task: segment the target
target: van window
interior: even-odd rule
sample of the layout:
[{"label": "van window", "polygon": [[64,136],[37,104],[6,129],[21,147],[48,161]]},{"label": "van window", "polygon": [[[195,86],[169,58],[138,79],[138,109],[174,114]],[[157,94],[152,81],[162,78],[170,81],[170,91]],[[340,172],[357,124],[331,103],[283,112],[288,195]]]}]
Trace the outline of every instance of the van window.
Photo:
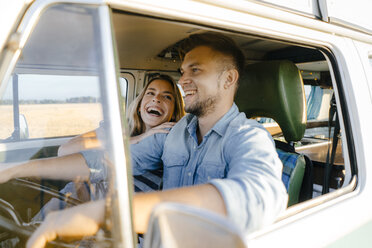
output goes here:
[{"label": "van window", "polygon": [[127,97],[127,95],[128,81],[125,77],[121,77],[119,78],[120,82],[121,96],[126,99]]},{"label": "van window", "polygon": [[[140,15],[113,10],[113,25],[116,32],[116,42],[119,52],[118,56],[122,71],[134,70],[138,75],[149,72],[175,73],[179,68],[181,60],[177,51],[180,41],[192,34],[196,34],[211,31],[218,32],[228,36],[234,40],[243,51],[246,58],[246,66],[282,61],[289,61],[296,66],[302,78],[301,83],[305,90],[305,118],[301,119],[301,127],[304,131],[303,135],[297,140],[287,140],[279,126],[279,122],[269,115],[251,116],[258,119],[270,132],[277,144],[283,142],[292,148],[291,153],[297,153],[305,162],[303,176],[298,184],[300,188],[297,200],[288,209],[293,206],[297,213],[322,204],[328,200],[328,196],[333,197],[337,194],[329,194],[329,192],[338,191],[340,195],[344,194],[343,187],[350,185],[350,180],[345,180],[347,171],[351,171],[350,155],[353,151],[353,147],[346,141],[351,139],[351,127],[347,125],[347,115],[339,115],[337,119],[334,114],[330,114],[330,108],[334,106],[337,113],[347,112],[346,106],[341,104],[345,100],[341,88],[342,84],[339,77],[332,75],[338,68],[331,68],[337,64],[332,64],[332,53],[322,47],[317,47],[312,44],[306,44],[302,39],[296,42],[294,37],[290,42],[284,39],[267,37],[261,33],[238,32],[222,30],[217,27],[199,25]],[[236,101],[238,108],[249,116],[249,104],[250,92],[244,92],[244,84],[240,80],[237,95],[243,97]],[[142,77],[136,84],[137,93],[146,80]],[[335,93],[339,94],[335,106],[332,101]],[[289,94],[283,101],[289,99],[293,96]],[[288,210],[289,216],[295,211]],[[281,150],[278,144],[276,149]],[[268,72],[262,68],[262,72]],[[265,87],[257,87],[258,90]],[[322,194],[325,198],[319,198]],[[278,103],[272,101],[273,105]],[[331,156],[335,158],[332,162]],[[300,204],[306,202],[310,204]],[[298,91],[299,95],[303,93]]]},{"label": "van window", "polygon": [[[28,128],[28,138],[32,138],[55,137],[77,135],[97,128],[102,118],[100,103],[99,86],[99,80],[97,76],[57,75],[29,74],[14,74],[9,83],[2,100],[2,113],[1,118],[4,119],[0,134],[0,139],[5,139],[11,136],[14,131],[14,114],[22,115]],[[13,115],[13,119],[8,117]]]},{"label": "van window", "polygon": [[[51,4],[46,9],[28,12],[24,19],[24,26],[31,25],[27,20],[37,20],[23,49],[9,80],[1,84],[0,107],[0,166],[21,163],[26,167],[33,163],[38,164],[39,159],[58,159],[60,148],[75,136],[94,130],[101,126],[96,132],[98,139],[91,139],[92,133],[87,133],[87,141],[93,140],[98,142],[85,143],[76,151],[64,152],[68,154],[95,148],[95,152],[105,150],[109,157],[112,153],[112,149],[106,149],[107,140],[106,131],[110,128],[103,116],[108,112],[107,78],[114,79],[112,83],[115,92],[115,70],[109,71],[106,66],[107,62],[114,63],[114,59],[109,60],[108,44],[103,42],[101,18],[109,17],[107,8],[95,5]],[[72,175],[70,180],[54,180],[55,177],[42,179],[20,175],[20,177],[0,184],[0,196],[3,206],[0,210],[2,219],[0,247],[24,247],[28,237],[19,235],[19,229],[32,233],[49,212],[77,205],[87,201],[103,198],[109,189],[108,185],[98,182],[83,181]],[[82,246],[95,246],[100,240],[89,239]],[[70,161],[61,164],[57,171],[63,173],[64,168],[74,162]],[[121,80],[123,95],[126,96],[126,80]],[[73,244],[61,244],[56,246],[81,246],[78,241]],[[109,33],[109,26],[104,29]],[[28,36],[23,34],[21,28],[20,35]],[[113,245],[98,245],[108,247]],[[11,226],[4,229],[6,225]]]},{"label": "van window", "polygon": [[[94,38],[96,30],[93,29],[93,18],[89,15],[90,9],[79,9],[71,5],[60,5],[51,8],[44,13],[27,43],[17,64],[12,77],[2,97],[2,116],[13,117],[6,120],[0,136],[3,140],[11,139],[17,136],[18,118],[20,114],[27,124],[28,134],[27,138],[39,138],[69,136],[83,133],[97,128],[102,119],[101,96],[99,90],[100,79],[97,72],[100,61],[100,55],[95,46]],[[68,12],[71,18],[63,24],[52,20],[61,20],[56,17]]]},{"label": "van window", "polygon": [[[334,161],[327,161],[327,157],[332,155],[332,144],[334,137],[335,123],[346,122],[340,118],[336,120],[334,115],[330,116],[330,108],[336,82],[332,81],[330,60],[321,48],[313,47],[306,44],[300,44],[289,43],[284,40],[275,40],[258,36],[253,33],[248,36],[236,33],[226,33],[217,29],[213,31],[224,33],[229,36],[242,48],[245,55],[247,65],[265,62],[288,60],[295,64],[301,73],[303,84],[305,88],[307,117],[305,131],[302,139],[288,143],[293,146],[296,152],[307,157],[313,163],[314,169],[313,174],[307,174],[312,185],[319,185],[322,192],[325,168],[331,163],[330,190],[332,191],[345,186],[350,182],[343,182],[345,167],[350,167],[349,161],[344,161],[349,150],[344,138],[349,131],[347,126],[337,134],[337,145],[334,152],[336,156]],[[174,22],[137,15],[131,15],[118,11],[113,12],[114,27],[118,32],[117,40],[121,70],[129,70],[136,68],[140,73],[145,70],[154,71],[176,72],[179,67],[180,59],[177,50],[177,46],[182,39],[193,33],[201,33],[209,30],[201,26]],[[286,142],[285,138],[277,123],[271,119],[271,116],[254,116],[269,130],[274,139]],[[240,110],[244,112],[247,102],[243,97],[238,106]],[[178,30],[168,37],[168,42],[162,34],[166,30]],[[131,29],[126,29],[129,35],[136,29],[135,36],[126,35],[120,31],[126,28],[126,24],[130,25]],[[308,196],[305,200],[310,200],[318,195],[319,190],[315,189],[315,195]],[[337,111],[346,111],[340,103],[336,104]],[[244,88],[240,82],[237,95]],[[152,59],[154,49],[160,52]],[[149,35],[153,38],[147,41]],[[337,99],[343,99],[342,94]],[[300,202],[305,201],[304,197]],[[134,56],[133,51],[137,51]]]}]

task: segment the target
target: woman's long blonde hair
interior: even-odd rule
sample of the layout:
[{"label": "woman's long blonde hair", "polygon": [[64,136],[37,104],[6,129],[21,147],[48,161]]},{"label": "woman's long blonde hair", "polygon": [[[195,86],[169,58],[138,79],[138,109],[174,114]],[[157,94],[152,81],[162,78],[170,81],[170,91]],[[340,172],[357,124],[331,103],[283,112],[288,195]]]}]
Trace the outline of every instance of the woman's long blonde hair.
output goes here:
[{"label": "woman's long blonde hair", "polygon": [[163,80],[169,82],[172,86],[174,92],[175,102],[175,106],[173,114],[170,121],[177,122],[185,115],[183,99],[179,89],[177,85],[173,79],[169,76],[164,74],[154,74],[149,80],[146,85],[135,99],[128,108],[127,115],[129,126],[130,136],[136,136],[142,134],[145,130],[145,125],[140,115],[140,108],[142,100],[149,85],[155,80]]}]

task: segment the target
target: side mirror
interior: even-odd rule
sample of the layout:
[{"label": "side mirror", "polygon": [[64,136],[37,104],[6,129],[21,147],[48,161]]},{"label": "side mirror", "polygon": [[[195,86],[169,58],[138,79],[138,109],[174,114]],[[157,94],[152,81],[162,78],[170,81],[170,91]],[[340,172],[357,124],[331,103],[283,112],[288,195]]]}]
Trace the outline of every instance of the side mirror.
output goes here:
[{"label": "side mirror", "polygon": [[9,137],[2,141],[6,142],[10,142],[17,141],[23,139],[28,139],[29,137],[29,131],[27,121],[24,115],[23,114],[19,114],[18,117],[18,122],[17,121],[16,119],[15,123],[16,123],[20,123],[18,127],[17,124],[15,124],[14,130],[10,137]]},{"label": "side mirror", "polygon": [[28,139],[29,137],[29,131],[27,121],[24,115],[22,114],[20,114],[19,117],[19,129],[20,139]]},{"label": "side mirror", "polygon": [[217,248],[224,248],[228,247],[235,248],[245,248],[247,245],[240,230],[232,223],[227,219],[219,215],[206,210],[176,203],[161,203],[154,209],[150,218],[149,225],[144,242],[144,248],[171,248],[175,247],[180,248],[196,247]]}]

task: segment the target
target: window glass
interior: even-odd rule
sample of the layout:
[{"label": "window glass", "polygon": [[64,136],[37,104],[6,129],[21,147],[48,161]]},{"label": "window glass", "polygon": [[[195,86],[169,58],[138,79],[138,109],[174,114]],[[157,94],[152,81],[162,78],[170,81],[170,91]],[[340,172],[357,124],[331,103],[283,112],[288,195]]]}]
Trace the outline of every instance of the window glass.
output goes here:
[{"label": "window glass", "polygon": [[14,130],[14,126],[13,105],[13,95],[12,97],[13,89],[13,85],[9,82],[6,92],[5,96],[2,97],[0,101],[0,124],[1,122],[0,129],[0,140],[4,140],[7,138],[11,137],[12,134]]},{"label": "window glass", "polygon": [[127,78],[123,77],[120,77],[119,80],[120,83],[121,97],[125,99],[124,100],[123,102],[127,102],[128,96],[128,82]]},{"label": "window glass", "polygon": [[324,120],[328,120],[329,105],[333,94],[333,90],[332,89],[328,89],[318,86],[312,86],[306,85],[305,88],[307,104],[307,119],[308,121],[312,121],[317,120],[317,121]]},{"label": "window glass", "polygon": [[[54,6],[47,10],[40,19],[28,41],[17,64],[11,79],[3,92],[0,110],[3,125],[0,131],[0,139],[7,141],[16,140],[20,138],[44,138],[77,135],[91,130],[98,127],[102,117],[101,98],[99,90],[100,77],[99,68],[101,53],[98,48],[98,29],[94,29],[96,14],[94,8],[83,8],[67,4]],[[64,17],[68,13],[69,19]],[[25,129],[28,135],[23,134]]]},{"label": "window glass", "polygon": [[[17,165],[21,164],[24,169],[18,178],[0,184],[0,197],[9,211],[0,208],[0,217],[9,220],[9,226],[19,223],[16,228],[24,228],[32,233],[49,212],[76,205],[91,200],[102,199],[108,191],[107,176],[104,182],[81,181],[81,175],[71,169],[67,170],[68,165],[79,163],[76,159],[59,161],[61,155],[66,155],[94,148],[106,151],[110,158],[111,151],[106,148],[106,125],[102,124],[106,89],[103,54],[99,21],[101,14],[97,7],[71,4],[52,5],[43,12],[26,43],[9,81],[1,85],[0,98],[0,166]],[[0,224],[0,247],[25,247],[26,238],[20,238],[15,228],[4,229]],[[50,166],[58,165],[53,173],[39,176],[40,168],[40,159]],[[92,239],[68,245],[62,243],[61,247],[87,247],[96,246],[96,240]],[[81,140],[72,138],[83,133],[81,143],[68,143]],[[28,169],[31,162],[34,165],[31,176]],[[66,171],[70,171],[70,177],[64,177]],[[102,160],[107,153],[101,152]],[[110,247],[111,245],[98,245],[100,247]],[[97,155],[96,149],[90,156]],[[126,91],[125,82],[122,90]],[[86,156],[92,160],[96,158]]]},{"label": "window glass", "polygon": [[122,97],[126,98],[127,96],[127,92],[128,80],[126,78],[122,77],[119,78],[120,82],[121,92]]},{"label": "window glass", "polygon": [[[1,117],[4,124],[0,130],[0,138],[5,139],[11,136],[14,129],[14,124],[13,117],[15,109],[18,105],[19,115],[22,115],[26,122],[28,129],[29,138],[37,138],[67,136],[80,134],[97,128],[102,118],[100,103],[99,86],[99,80],[97,76],[57,75],[29,74],[20,74],[12,77],[4,94],[1,107],[3,114]],[[13,87],[16,83],[18,92],[13,92]]]}]

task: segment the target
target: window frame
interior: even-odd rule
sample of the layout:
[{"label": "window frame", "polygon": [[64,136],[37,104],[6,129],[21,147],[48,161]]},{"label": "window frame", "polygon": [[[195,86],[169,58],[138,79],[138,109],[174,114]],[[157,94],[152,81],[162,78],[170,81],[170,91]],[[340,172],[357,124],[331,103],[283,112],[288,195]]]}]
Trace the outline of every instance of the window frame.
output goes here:
[{"label": "window frame", "polygon": [[[107,140],[109,141],[107,145],[113,159],[113,176],[111,179],[116,182],[111,184],[116,186],[113,197],[118,201],[110,201],[113,215],[118,216],[115,218],[116,228],[112,231],[116,244],[122,244],[126,247],[135,247],[136,236],[133,230],[131,211],[131,191],[129,185],[131,184],[128,172],[129,161],[126,156],[129,152],[129,148],[123,144],[126,138],[114,133],[123,133],[121,122],[126,120],[122,118],[124,112],[122,104],[120,104],[119,79],[118,62],[115,56],[114,42],[112,28],[112,23],[111,10],[106,4],[99,0],[70,0],[66,1],[48,0],[40,0],[31,4],[28,9],[18,27],[9,37],[7,43],[12,45],[5,48],[0,59],[0,93],[2,93],[2,87],[9,80],[24,47],[44,10],[56,4],[67,4],[84,5],[97,7],[100,19],[99,25],[102,50],[103,67],[104,75],[101,75],[106,83],[104,88],[100,83],[100,90],[103,94],[102,101],[107,107],[107,111],[103,111],[103,118],[109,122],[108,129]],[[0,150],[7,150],[10,146],[0,144]],[[34,140],[27,144],[29,145],[39,143]]]},{"label": "window frame", "polygon": [[[261,25],[260,30],[257,26],[249,25],[238,28],[232,24],[224,20],[220,20],[219,26],[215,23],[200,20],[196,20],[195,16],[190,17],[186,23],[181,13],[175,12],[170,15],[156,13],[152,14],[149,10],[146,15],[151,18],[174,22],[193,24],[200,27],[201,29],[232,33],[245,34],[249,36],[255,36],[276,41],[281,41],[292,44],[316,49],[324,54],[329,66],[333,85],[337,92],[337,102],[340,106],[338,111],[342,133],[342,140],[347,147],[346,154],[345,163],[351,163],[357,168],[357,164],[353,132],[355,123],[351,123],[349,113],[350,109],[347,103],[351,99],[345,95],[344,85],[348,84],[348,78],[341,76],[340,71],[344,69],[346,74],[349,68],[343,64],[341,65],[337,62],[345,59],[342,52],[336,48],[343,42],[344,37],[336,37],[332,40],[322,39],[313,39],[310,35],[305,37],[293,36],[279,31],[273,32],[272,29],[264,27],[263,22],[256,25]],[[355,175],[347,186],[336,191],[320,197],[316,200],[313,199],[305,203],[298,204],[282,215],[276,223],[265,229],[251,236],[252,238],[264,236],[281,227],[292,222],[299,221],[305,216],[310,216],[314,213],[326,208],[328,206],[337,204],[342,200],[354,198],[359,190],[359,180],[357,180],[357,170],[354,169]],[[121,3],[119,8],[119,4],[114,6],[125,11],[125,3]],[[285,23],[281,21],[280,25],[290,25],[290,22]],[[270,19],[267,25],[269,25],[271,21],[279,23],[279,21]],[[309,26],[302,26],[303,29],[309,29],[310,23]],[[247,23],[256,23],[254,22],[249,22],[250,18],[246,18]],[[251,12],[247,10],[246,14],[249,15]],[[329,35],[323,32],[322,35]],[[211,13],[209,17],[213,18]],[[171,5],[168,9],[172,9]]]}]

